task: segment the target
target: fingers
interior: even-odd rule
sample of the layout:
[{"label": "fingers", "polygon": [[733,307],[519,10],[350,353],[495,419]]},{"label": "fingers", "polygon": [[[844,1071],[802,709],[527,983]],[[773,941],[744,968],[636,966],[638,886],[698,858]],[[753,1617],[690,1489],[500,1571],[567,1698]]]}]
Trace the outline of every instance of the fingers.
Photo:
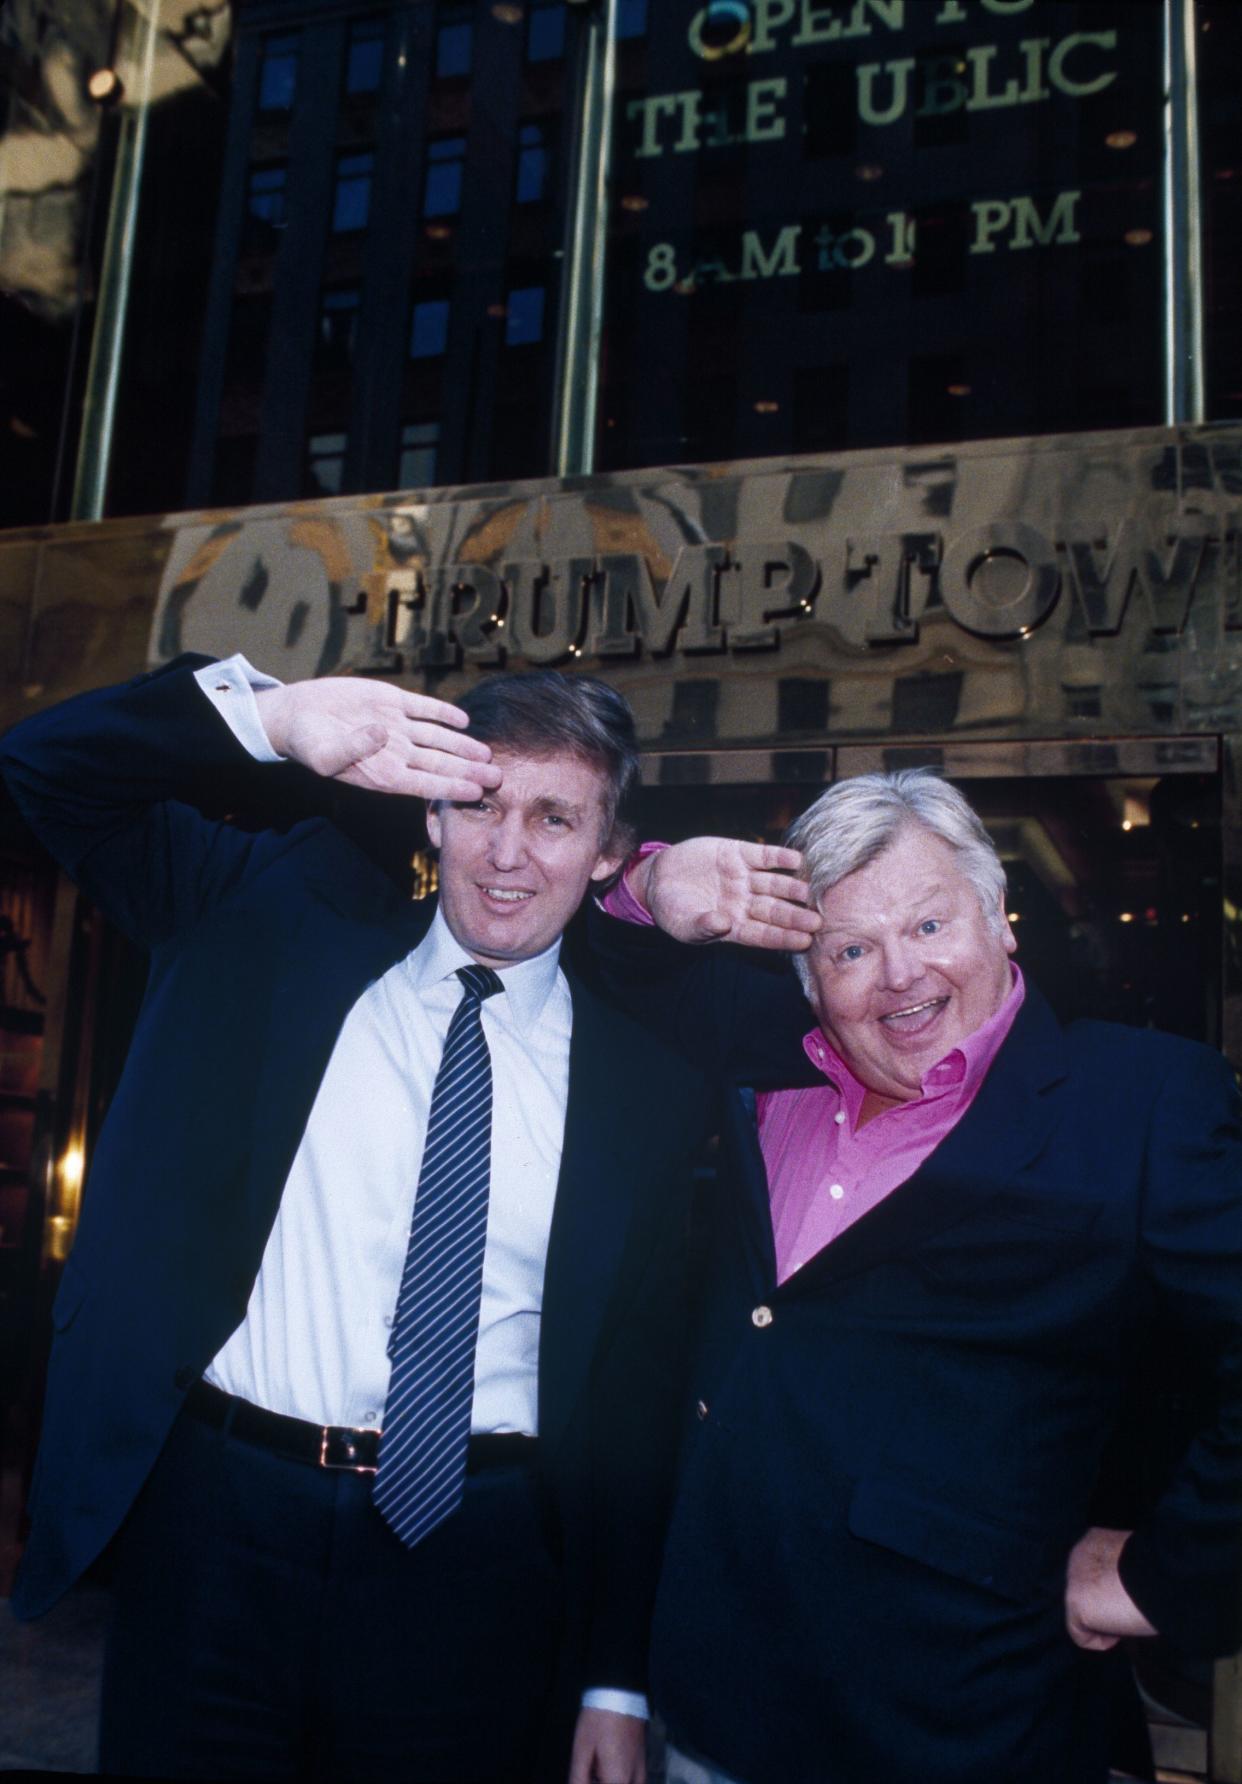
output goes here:
[{"label": "fingers", "polygon": [[744,946],[788,953],[801,953],[809,949],[813,939],[810,934],[775,923],[748,920],[739,926],[730,939]]},{"label": "fingers", "polygon": [[804,864],[802,856],[796,851],[775,845],[740,842],[735,845],[746,865],[753,869],[798,874],[802,871]]},{"label": "fingers", "polygon": [[[490,761],[492,753],[488,745],[478,739],[455,730],[446,735],[444,727],[436,721],[408,717],[401,731],[412,746],[442,749],[468,760],[486,763]],[[444,711],[458,710],[445,705]]]},{"label": "fingers", "polygon": [[793,903],[808,904],[810,899],[810,886],[806,881],[784,874],[774,872],[754,870],[748,876],[749,889],[753,894],[763,895]]},{"label": "fingers", "polygon": [[[431,696],[394,689],[400,696],[402,710],[407,718],[464,730],[470,723],[469,715],[460,707]],[[471,739],[472,744],[478,740]]]},{"label": "fingers", "polygon": [[799,903],[792,903],[777,895],[753,897],[749,902],[746,914],[750,919],[784,928],[795,929],[809,936],[815,934],[823,924],[819,913]]}]

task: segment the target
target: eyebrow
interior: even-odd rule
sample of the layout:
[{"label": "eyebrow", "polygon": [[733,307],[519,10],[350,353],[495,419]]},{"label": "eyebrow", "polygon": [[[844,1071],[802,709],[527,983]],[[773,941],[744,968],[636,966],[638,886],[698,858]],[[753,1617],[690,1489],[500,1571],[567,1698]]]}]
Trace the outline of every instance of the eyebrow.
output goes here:
[{"label": "eyebrow", "polygon": [[584,808],[579,804],[569,802],[556,796],[543,796],[532,802],[532,809],[538,813],[553,813],[578,818],[582,817]]}]

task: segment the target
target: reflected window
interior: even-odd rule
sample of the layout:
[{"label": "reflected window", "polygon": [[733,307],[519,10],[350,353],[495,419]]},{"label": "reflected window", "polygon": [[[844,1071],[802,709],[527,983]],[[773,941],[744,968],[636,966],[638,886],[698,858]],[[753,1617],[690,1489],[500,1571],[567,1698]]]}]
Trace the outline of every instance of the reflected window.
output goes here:
[{"label": "reflected window", "polygon": [[547,189],[550,157],[546,126],[530,122],[520,127],[515,188],[515,201],[520,204],[533,204],[543,200]]},{"label": "reflected window", "polygon": [[535,62],[557,60],[565,54],[565,41],[566,9],[561,0],[553,0],[553,3],[533,5],[529,13],[526,51],[528,61]]},{"label": "reflected window", "polygon": [[360,291],[358,287],[347,287],[322,293],[316,348],[320,359],[341,363],[352,360],[356,344],[360,306]]},{"label": "reflected window", "polygon": [[374,155],[369,152],[341,156],[337,162],[333,204],[332,230],[336,233],[356,232],[365,229],[368,221],[374,168]]},{"label": "reflected window", "polygon": [[[253,224],[272,229],[283,228],[287,220],[287,167],[283,164],[275,166],[252,168],[248,176],[247,197],[247,213]],[[267,231],[251,229],[251,235],[262,239]]]},{"label": "reflected window", "polygon": [[343,432],[312,435],[308,440],[306,466],[305,492],[308,496],[340,494],[343,486],[345,459],[348,436]]},{"label": "reflected window", "polygon": [[506,344],[512,346],[532,344],[542,341],[544,329],[545,289],[542,285],[513,289],[508,295],[506,306],[506,323],[505,334]]},{"label": "reflected window", "polygon": [[258,107],[262,113],[289,112],[293,105],[296,89],[299,49],[299,35],[293,34],[265,38],[262,45],[259,76]]},{"label": "reflected window", "polygon": [[646,34],[648,23],[648,0],[618,0],[616,15],[616,36],[619,41],[638,37]]},{"label": "reflected window", "polygon": [[401,430],[398,469],[398,487],[403,489],[432,486],[435,482],[440,427],[438,422],[427,421],[405,425]]},{"label": "reflected window", "polygon": [[385,39],[385,20],[377,18],[353,21],[350,25],[345,70],[345,90],[347,95],[356,96],[376,93],[380,87],[383,70]]},{"label": "reflected window", "polygon": [[430,142],[427,146],[427,162],[424,177],[422,216],[429,218],[457,215],[461,204],[466,138],[452,137]]},{"label": "reflected window", "polygon": [[829,683],[827,679],[780,678],[777,685],[778,697],[777,729],[781,733],[802,732],[818,733],[827,731],[829,708]]},{"label": "reflected window", "polygon": [[437,27],[435,45],[435,74],[437,79],[454,79],[466,77],[471,71],[473,47],[473,27],[470,7],[455,6],[443,9]]},{"label": "reflected window", "polygon": [[435,299],[418,302],[413,307],[409,350],[411,359],[435,358],[446,351],[449,312],[448,299]]}]

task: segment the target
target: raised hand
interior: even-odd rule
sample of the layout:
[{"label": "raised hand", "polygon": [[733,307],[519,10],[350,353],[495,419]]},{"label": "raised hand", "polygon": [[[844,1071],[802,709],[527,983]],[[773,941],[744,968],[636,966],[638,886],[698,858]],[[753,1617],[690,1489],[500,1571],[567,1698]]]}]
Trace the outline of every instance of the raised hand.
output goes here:
[{"label": "raised hand", "polygon": [[370,678],[328,677],[256,691],[258,709],[272,749],[322,776],[375,791],[470,803],[500,784],[501,776],[486,745],[464,733],[469,715],[449,703]]},{"label": "raised hand", "polygon": [[747,946],[790,952],[805,951],[822,921],[816,912],[808,908],[809,886],[797,876],[803,866],[800,854],[782,847],[704,836],[684,842],[642,859],[627,875],[629,886],[660,928],[679,941],[697,943],[725,940]]}]

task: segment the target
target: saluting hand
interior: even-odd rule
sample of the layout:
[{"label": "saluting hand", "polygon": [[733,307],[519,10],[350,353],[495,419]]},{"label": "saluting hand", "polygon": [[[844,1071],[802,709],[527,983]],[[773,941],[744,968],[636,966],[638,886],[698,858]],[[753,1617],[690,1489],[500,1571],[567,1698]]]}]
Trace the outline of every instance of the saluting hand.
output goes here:
[{"label": "saluting hand", "polygon": [[805,951],[822,922],[818,914],[808,907],[809,887],[799,876],[803,857],[788,848],[704,836],[687,841],[642,859],[626,876],[631,889],[650,912],[657,925],[678,941],[696,943],[725,940],[747,946],[790,952]]},{"label": "saluting hand", "polygon": [[487,745],[465,734],[469,715],[449,703],[370,678],[328,677],[255,692],[263,725],[273,749],[323,777],[382,792],[461,802],[475,802],[502,780]]}]

